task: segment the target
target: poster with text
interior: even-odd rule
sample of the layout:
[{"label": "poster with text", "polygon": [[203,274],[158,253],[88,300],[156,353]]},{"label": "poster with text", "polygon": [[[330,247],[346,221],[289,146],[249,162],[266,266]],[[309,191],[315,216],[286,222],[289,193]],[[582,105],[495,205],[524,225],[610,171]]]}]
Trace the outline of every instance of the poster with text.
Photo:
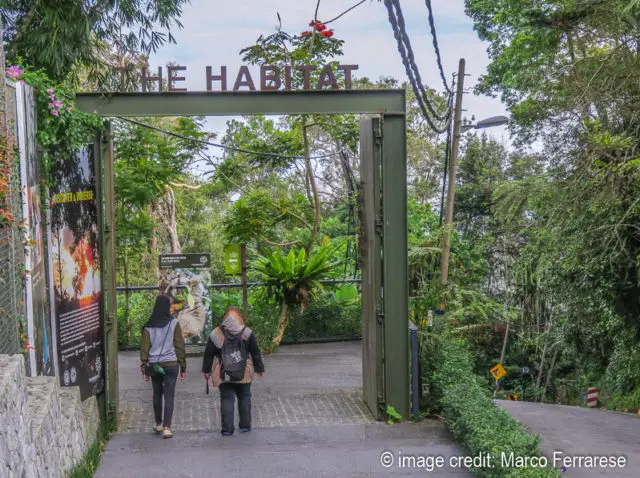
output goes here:
[{"label": "poster with text", "polygon": [[96,183],[93,146],[88,146],[71,157],[59,155],[53,168],[53,185],[50,204],[51,215],[50,226],[50,265],[52,270],[54,289],[52,310],[54,311],[60,379],[62,386],[79,386],[83,400],[101,392],[104,388],[101,278],[99,240],[96,194]]},{"label": "poster with text", "polygon": [[45,260],[45,242],[40,204],[39,170],[38,166],[39,160],[36,149],[36,131],[35,102],[33,90],[27,86],[22,86],[23,98],[22,105],[24,113],[24,129],[20,128],[21,138],[20,145],[24,154],[22,181],[25,204],[25,223],[28,228],[26,235],[28,239],[27,246],[29,278],[26,293],[28,318],[34,334],[33,341],[35,365],[30,368],[37,375],[55,375],[52,332],[47,291]]}]

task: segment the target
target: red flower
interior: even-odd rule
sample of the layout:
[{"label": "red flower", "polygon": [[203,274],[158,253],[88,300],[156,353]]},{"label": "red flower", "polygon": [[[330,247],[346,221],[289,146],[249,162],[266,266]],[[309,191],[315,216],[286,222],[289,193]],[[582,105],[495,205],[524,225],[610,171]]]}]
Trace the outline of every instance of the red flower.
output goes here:
[{"label": "red flower", "polygon": [[316,22],[317,21],[313,20],[309,23],[309,26],[314,26]]},{"label": "red flower", "polygon": [[333,32],[332,30],[326,30],[321,32],[321,36],[330,38],[331,37],[332,37],[334,33]]},{"label": "red flower", "polygon": [[306,36],[311,35],[312,32],[310,31],[305,31],[301,33],[302,36]]},{"label": "red flower", "polygon": [[322,24],[319,23],[315,28],[316,30],[321,32],[327,29],[326,25]]}]

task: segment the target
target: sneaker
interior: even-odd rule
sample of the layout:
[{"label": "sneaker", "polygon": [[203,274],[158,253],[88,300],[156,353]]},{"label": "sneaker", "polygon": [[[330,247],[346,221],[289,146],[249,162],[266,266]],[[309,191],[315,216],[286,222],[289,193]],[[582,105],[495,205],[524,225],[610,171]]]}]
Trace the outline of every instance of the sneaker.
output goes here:
[{"label": "sneaker", "polygon": [[159,434],[163,432],[163,426],[160,424],[156,425],[155,424],[154,431]]},{"label": "sneaker", "polygon": [[226,431],[223,431],[221,432],[223,436],[230,436],[234,433]]},{"label": "sneaker", "polygon": [[164,427],[164,429],[162,433],[162,437],[165,439],[172,438],[173,435],[171,431],[168,427]]},{"label": "sneaker", "polygon": [[241,428],[239,429],[240,433],[246,433],[251,431],[251,428]]}]

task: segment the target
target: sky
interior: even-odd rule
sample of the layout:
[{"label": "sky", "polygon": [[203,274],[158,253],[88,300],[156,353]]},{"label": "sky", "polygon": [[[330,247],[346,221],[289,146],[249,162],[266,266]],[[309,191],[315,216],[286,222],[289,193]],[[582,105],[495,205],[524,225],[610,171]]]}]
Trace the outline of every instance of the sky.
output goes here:
[{"label": "sky", "polygon": [[[281,15],[283,30],[294,34],[309,29],[308,24],[313,18],[317,0],[238,0],[234,2],[223,0],[193,0],[185,7],[181,19],[184,28],[173,31],[177,44],[164,46],[150,58],[151,72],[162,66],[166,75],[166,63],[174,62],[188,68],[177,76],[185,76],[187,80],[178,85],[193,91],[205,91],[205,68],[210,65],[215,73],[221,65],[227,65],[230,88],[241,65],[240,50],[254,44],[259,35],[273,33],[278,22],[277,13]],[[465,88],[469,93],[463,97],[463,117],[479,120],[498,115],[508,115],[505,108],[498,99],[473,95],[472,90],[488,64],[487,45],[479,40],[473,29],[473,22],[464,14],[464,0],[432,0],[434,15],[444,70],[448,80],[457,69],[460,57],[466,60]],[[353,73],[355,77],[368,77],[374,81],[382,76],[391,76],[402,81],[407,79],[384,4],[375,0],[363,4],[331,24],[336,38],[344,40],[342,64],[359,64],[359,70]],[[428,21],[427,9],[424,0],[400,0],[407,30],[423,83],[441,92],[443,88],[437,67]],[[328,21],[354,4],[358,0],[321,0],[317,19]],[[228,117],[210,117],[208,121],[209,130],[222,136]],[[499,141],[509,144],[509,136],[505,126],[484,130]],[[250,67],[254,81],[259,77],[257,68]]]}]

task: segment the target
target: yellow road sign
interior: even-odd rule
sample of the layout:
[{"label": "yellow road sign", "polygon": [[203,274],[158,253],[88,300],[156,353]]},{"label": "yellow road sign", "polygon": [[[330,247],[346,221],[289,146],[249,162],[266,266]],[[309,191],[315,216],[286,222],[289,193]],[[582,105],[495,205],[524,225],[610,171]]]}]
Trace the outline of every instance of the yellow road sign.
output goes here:
[{"label": "yellow road sign", "polygon": [[518,394],[509,394],[507,397],[508,400],[517,401],[518,399]]},{"label": "yellow road sign", "polygon": [[490,369],[490,372],[495,379],[498,380],[508,373],[506,371],[501,364],[497,364],[497,365]]}]

